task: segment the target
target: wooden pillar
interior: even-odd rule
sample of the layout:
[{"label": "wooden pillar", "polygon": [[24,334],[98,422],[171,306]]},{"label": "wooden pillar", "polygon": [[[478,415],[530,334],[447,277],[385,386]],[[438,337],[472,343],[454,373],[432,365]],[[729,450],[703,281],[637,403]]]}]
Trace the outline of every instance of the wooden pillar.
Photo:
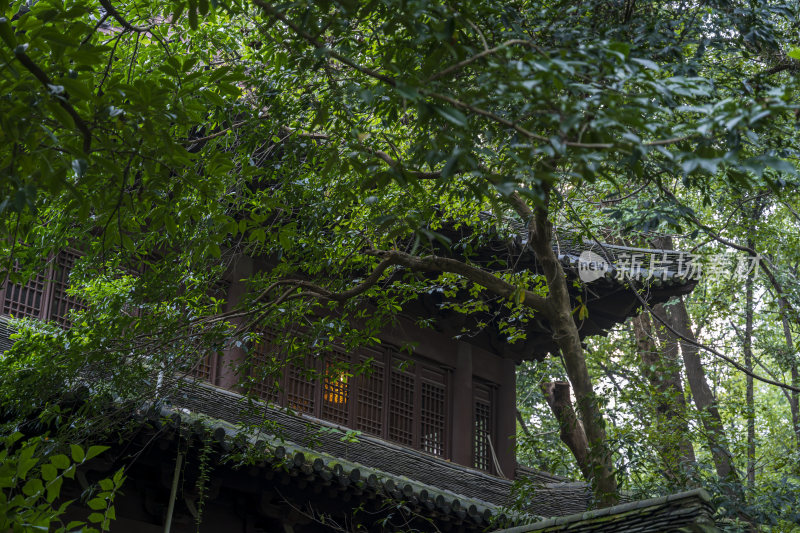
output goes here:
[{"label": "wooden pillar", "polygon": [[[231,344],[222,353],[218,362],[217,377],[214,383],[219,387],[235,391],[239,383],[240,377],[237,371],[239,365],[246,357],[246,350]],[[240,256],[232,269],[228,278],[232,281],[227,296],[226,311],[235,307],[246,293],[248,280],[253,272],[253,263],[251,259],[245,256]],[[235,324],[246,319],[234,319],[230,321]]]},{"label": "wooden pillar", "polygon": [[497,420],[497,454],[501,469],[505,477],[514,479],[516,467],[515,437],[516,433],[516,365],[513,360],[505,358],[502,361],[502,379],[497,392],[497,408],[496,412]]},{"label": "wooden pillar", "polygon": [[472,385],[473,379],[472,356],[472,348],[468,343],[458,342],[457,362],[452,378],[452,433],[451,437],[452,447],[452,454],[451,458],[453,462],[467,466],[472,466],[473,460],[473,394]]}]

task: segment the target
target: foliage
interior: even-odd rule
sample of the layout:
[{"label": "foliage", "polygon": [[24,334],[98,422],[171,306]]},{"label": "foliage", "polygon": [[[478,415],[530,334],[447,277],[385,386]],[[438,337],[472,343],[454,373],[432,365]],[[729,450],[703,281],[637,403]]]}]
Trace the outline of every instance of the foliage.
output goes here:
[{"label": "foliage", "polygon": [[39,530],[64,532],[72,531],[96,532],[109,530],[111,522],[115,517],[114,497],[124,481],[123,470],[117,471],[112,478],[102,479],[98,484],[99,489],[88,496],[86,503],[93,511],[88,517],[89,525],[83,522],[72,521],[65,525],[60,518],[72,502],[59,500],[64,479],[73,479],[77,468],[105,451],[107,446],[91,446],[87,450],[76,444],[69,446],[69,455],[59,452],[47,438],[36,438],[21,440],[23,435],[17,432],[5,438],[0,456],[0,508],[3,512],[0,516],[0,526],[4,531],[23,532]]},{"label": "foliage", "polygon": [[[324,355],[335,341],[349,347],[377,342],[377,332],[420,294],[444,294],[448,308],[468,316],[462,335],[476,334],[497,317],[486,311],[500,299],[510,315],[500,327],[509,342],[524,342],[521,325],[543,314],[525,303],[528,294],[547,298],[551,290],[541,277],[515,271],[507,253],[478,257],[486,242],[518,231],[497,222],[509,218],[530,227],[514,206],[516,195],[559,227],[606,239],[650,240],[653,231],[677,233],[679,248],[718,254],[753,237],[773,276],[756,276],[755,353],[765,371],[787,382],[799,355],[786,344],[781,318],[797,336],[800,304],[797,174],[797,4],[778,0],[686,2],[529,1],[440,3],[427,0],[356,2],[154,2],[150,0],[45,0],[0,2],[0,147],[0,275],[21,283],[43,267],[46,259],[69,245],[86,253],[69,280],[87,308],[71,315],[71,329],[30,321],[22,325],[18,344],[0,359],[0,399],[22,418],[52,412],[60,392],[92,374],[97,391],[128,401],[157,397],[160,376],[188,371],[203,356],[233,345],[247,350],[265,327],[276,331],[285,354],[254,374],[250,360],[242,370],[254,382],[274,378],[282,363],[300,359],[310,348]],[[665,478],[658,452],[671,437],[658,432],[630,333],[624,326],[604,339],[591,339],[584,357],[608,422],[605,426],[619,481],[634,494],[653,494],[681,488]],[[798,476],[784,392],[759,386],[755,413],[741,403],[744,377],[710,356],[705,362],[738,458],[748,443],[738,434],[748,416],[758,419],[761,469],[743,504],[762,510],[759,520],[784,526],[795,515],[764,502],[771,490],[789,496]],[[520,410],[535,437],[520,436],[521,456],[536,466],[572,476],[578,471],[560,443],[537,383],[567,377],[556,358],[520,371]],[[702,340],[732,355],[741,350],[742,304],[736,280],[708,276],[687,303]],[[448,254],[514,288],[502,295],[460,273],[390,266],[370,279],[381,258],[374,249],[417,257]],[[699,460],[695,480],[714,484],[697,411],[686,412]],[[246,281],[225,277],[242,256],[268,258]],[[244,297],[235,305],[218,296],[221,281],[235,285]],[[755,222],[742,213],[756,197],[764,202],[763,214]],[[79,417],[78,428],[97,427],[90,417]],[[586,308],[577,306],[574,315],[586,320]],[[53,437],[65,445],[73,434]]]}]

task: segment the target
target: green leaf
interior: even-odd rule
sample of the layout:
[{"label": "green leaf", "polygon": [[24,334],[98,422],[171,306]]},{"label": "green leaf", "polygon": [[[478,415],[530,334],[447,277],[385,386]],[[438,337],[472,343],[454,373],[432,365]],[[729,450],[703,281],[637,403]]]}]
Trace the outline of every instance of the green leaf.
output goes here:
[{"label": "green leaf", "polygon": [[110,448],[109,446],[94,445],[96,446],[90,446],[86,454],[86,460],[89,460],[99,455]]},{"label": "green leaf", "polygon": [[192,30],[196,30],[198,26],[197,0],[188,0],[188,17],[190,26]]},{"label": "green leaf", "polygon": [[46,499],[48,503],[52,503],[55,499],[59,497],[61,488],[63,483],[63,477],[58,477],[51,482],[47,484],[46,489]]},{"label": "green leaf", "polygon": [[467,117],[460,111],[454,108],[448,108],[435,106],[434,108],[437,113],[444,118],[456,126],[463,127],[467,126]]},{"label": "green leaf", "polygon": [[20,458],[17,465],[17,477],[20,479],[25,479],[27,474],[39,461],[35,458],[30,458],[28,459]]},{"label": "green leaf", "polygon": [[0,17],[0,39],[2,39],[10,49],[15,49],[17,45],[17,42],[12,28],[9,23],[8,19],[5,17]]},{"label": "green leaf", "polygon": [[64,127],[68,129],[75,129],[75,123],[71,115],[59,104],[54,101],[50,101],[45,105],[53,115],[56,120]]},{"label": "green leaf", "polygon": [[87,504],[91,509],[96,511],[107,508],[106,500],[102,498],[95,498],[88,501]]},{"label": "green leaf", "polygon": [[622,59],[626,59],[630,52],[631,47],[628,43],[618,42],[613,42],[609,44],[609,49],[616,53],[621,55]]},{"label": "green leaf", "polygon": [[79,178],[83,176],[87,170],[88,164],[85,159],[80,158],[72,161],[72,168],[75,173]]},{"label": "green leaf", "polygon": [[71,463],[69,459],[66,455],[58,454],[53,456],[50,460],[53,465],[57,468],[63,470],[69,467]]},{"label": "green leaf", "polygon": [[50,481],[54,479],[57,475],[57,471],[56,467],[51,464],[43,464],[41,468],[41,472],[42,478],[46,481]]},{"label": "green leaf", "polygon": [[84,461],[85,455],[83,448],[78,445],[74,444],[70,444],[71,455],[72,459],[75,463],[80,463]]},{"label": "green leaf", "polygon": [[414,87],[398,82],[395,87],[396,92],[402,97],[408,100],[413,101],[417,100],[420,96],[418,90]]},{"label": "green leaf", "polygon": [[22,492],[27,496],[33,496],[38,494],[43,491],[44,487],[41,479],[34,478],[27,481],[23,487]]},{"label": "green leaf", "polygon": [[787,53],[788,56],[796,60],[800,60],[800,47],[794,47],[793,49],[788,52]]}]

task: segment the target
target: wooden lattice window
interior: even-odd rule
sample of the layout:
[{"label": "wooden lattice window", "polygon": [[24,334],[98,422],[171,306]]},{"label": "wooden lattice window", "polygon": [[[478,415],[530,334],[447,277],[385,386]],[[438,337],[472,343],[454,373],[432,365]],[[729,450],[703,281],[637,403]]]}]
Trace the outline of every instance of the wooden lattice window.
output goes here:
[{"label": "wooden lattice window", "polygon": [[[447,386],[449,371],[414,358],[401,359],[394,350],[379,351],[365,348],[352,355],[334,347],[328,347],[324,353],[313,354],[286,364],[284,371],[276,378],[265,377],[258,367],[265,364],[273,364],[277,342],[266,340],[254,348],[253,371],[250,376],[250,388],[263,399],[282,406],[439,456],[446,457],[449,453],[449,432],[450,394]],[[352,365],[366,365],[354,377]]]},{"label": "wooden lattice window", "polygon": [[318,386],[318,382],[315,378],[317,374],[316,369],[316,363],[313,357],[307,356],[300,359],[300,362],[294,361],[287,365],[285,383],[285,405],[291,409],[297,411],[311,414],[315,414],[316,396],[315,392]]},{"label": "wooden lattice window", "polygon": [[388,429],[388,439],[411,446],[415,444],[414,440],[415,386],[415,375],[404,371],[399,368],[401,362],[395,358],[392,367],[389,390]]},{"label": "wooden lattice window", "polygon": [[385,377],[383,362],[373,357],[360,357],[359,364],[369,365],[369,370],[357,378],[356,383],[357,394],[356,429],[377,436],[383,436],[384,402],[385,394],[384,389]]},{"label": "wooden lattice window", "polygon": [[492,394],[492,389],[486,384],[479,382],[473,382],[474,402],[473,462],[475,468],[487,471],[493,471],[492,449],[494,430],[494,424]]},{"label": "wooden lattice window", "polygon": [[86,307],[81,300],[68,294],[70,272],[80,254],[72,250],[64,250],[52,259],[45,270],[39,272],[31,279],[24,284],[12,283],[9,279],[0,290],[0,313],[7,315],[12,315],[17,318],[36,318],[44,320],[52,319],[65,327],[70,327],[68,315],[70,309],[82,310]]},{"label": "wooden lattice window", "polygon": [[3,301],[3,314],[12,315],[16,318],[40,318],[44,300],[47,279],[43,274],[37,273],[33,278],[23,285],[9,282],[6,284]]},{"label": "wooden lattice window", "polygon": [[76,297],[68,294],[70,273],[80,255],[76,252],[69,250],[65,250],[58,254],[54,263],[52,274],[52,295],[49,310],[50,319],[55,321],[65,327],[71,326],[71,322],[68,317],[70,309],[74,309],[79,311],[85,309],[85,305],[83,301]]},{"label": "wooden lattice window", "polygon": [[446,456],[446,435],[447,405],[446,376],[443,371],[427,367],[420,368],[421,380],[420,431],[420,448],[424,451],[435,455]]},{"label": "wooden lattice window", "polygon": [[[251,367],[250,374],[252,379],[250,385],[251,390],[262,399],[270,403],[276,404],[280,403],[282,392],[280,384],[284,381],[285,368],[273,368],[281,363],[276,359],[279,352],[275,349],[276,341],[276,334],[270,330],[260,331],[260,340],[251,346]],[[273,375],[277,371],[277,376]]]},{"label": "wooden lattice window", "polygon": [[325,358],[325,369],[322,382],[322,399],[321,418],[343,425],[348,425],[349,419],[349,398],[350,394],[349,377],[349,357],[341,352],[335,351]]},{"label": "wooden lattice window", "polygon": [[197,379],[213,383],[216,377],[217,363],[218,358],[216,353],[209,354],[200,359],[187,373],[187,375]]}]

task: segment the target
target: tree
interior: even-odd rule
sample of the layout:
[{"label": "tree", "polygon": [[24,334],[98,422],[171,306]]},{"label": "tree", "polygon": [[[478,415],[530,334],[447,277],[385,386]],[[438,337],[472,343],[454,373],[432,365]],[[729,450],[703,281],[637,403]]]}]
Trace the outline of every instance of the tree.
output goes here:
[{"label": "tree", "polygon": [[[346,342],[368,342],[370,329],[347,332],[348,321],[362,313],[365,298],[377,304],[370,328],[375,328],[431,285],[473,293],[471,304],[504,297],[519,322],[535,317],[549,324],[577,402],[576,407],[589,447],[587,477],[592,480],[599,506],[617,502],[615,464],[602,407],[576,325],[564,271],[553,249],[553,226],[574,221],[588,237],[609,219],[596,216],[596,201],[624,191],[644,191],[636,213],[610,213],[639,229],[689,224],[711,231],[683,201],[699,195],[707,205],[719,190],[766,188],[780,193],[793,184],[793,155],[761,136],[795,121],[790,39],[796,6],[779,2],[721,3],[626,2],[623,10],[605,2],[465,2],[454,6],[425,1],[253,3],[115,2],[103,0],[99,4],[40,2],[25,13],[18,2],[7,6],[0,30],[3,41],[3,160],[2,208],[8,275],[20,280],[35,270],[45,256],[69,243],[90,252],[74,282],[92,305],[69,332],[31,332],[28,342],[41,347],[35,355],[17,350],[13,365],[37,367],[36,381],[20,373],[5,381],[6,398],[26,387],[48,402],[37,382],[45,372],[56,382],[67,382],[82,369],[129,362],[132,375],[186,368],[210,349],[240,339],[251,326],[309,320],[315,337],[343,336]],[[537,276],[515,270],[513,258],[499,257],[493,265],[479,263],[473,252],[500,219],[521,221],[542,270]],[[240,308],[224,310],[210,289],[239,254],[277,258],[276,264],[250,281]],[[108,386],[129,396],[153,396],[155,384],[140,390],[127,375]],[[443,235],[442,223],[470,229],[456,241]],[[703,371],[698,349],[687,345],[693,371]],[[510,322],[503,331],[514,340],[523,329]],[[74,348],[48,360],[68,339]],[[319,310],[337,310],[331,318],[320,319]],[[672,327],[689,327],[684,315]],[[791,310],[798,305],[781,289]],[[125,313],[132,306],[147,312]]]}]

